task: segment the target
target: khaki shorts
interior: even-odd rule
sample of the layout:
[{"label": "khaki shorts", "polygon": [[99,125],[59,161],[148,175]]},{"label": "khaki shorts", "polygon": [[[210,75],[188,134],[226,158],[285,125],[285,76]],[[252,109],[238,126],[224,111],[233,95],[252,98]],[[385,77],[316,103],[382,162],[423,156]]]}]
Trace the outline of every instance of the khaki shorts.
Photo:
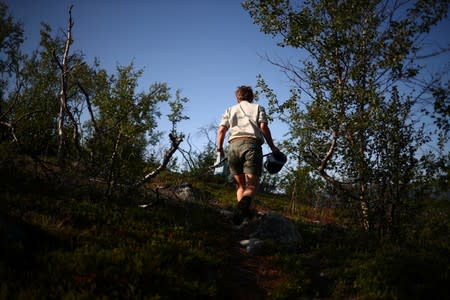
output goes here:
[{"label": "khaki shorts", "polygon": [[227,156],[231,175],[246,174],[250,174],[255,175],[260,177],[262,175],[263,159],[262,148],[260,143],[256,140],[235,140],[237,141],[232,141],[229,145]]}]

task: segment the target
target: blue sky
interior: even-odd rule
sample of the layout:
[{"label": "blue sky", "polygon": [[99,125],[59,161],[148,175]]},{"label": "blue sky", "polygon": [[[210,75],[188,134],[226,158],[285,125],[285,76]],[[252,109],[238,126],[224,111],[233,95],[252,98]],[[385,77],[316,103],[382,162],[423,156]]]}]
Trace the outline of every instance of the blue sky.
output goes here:
[{"label": "blue sky", "polygon": [[[281,71],[261,57],[266,55],[272,58],[301,59],[298,55],[299,51],[277,47],[275,39],[260,32],[238,0],[152,0],[145,1],[131,0],[125,1],[113,0],[6,0],[11,15],[24,24],[26,40],[23,50],[30,52],[38,47],[40,23],[44,22],[50,25],[55,33],[66,29],[69,6],[74,5],[72,13],[75,24],[73,30],[74,43],[71,50],[82,50],[88,63],[92,63],[95,57],[99,58],[102,67],[113,73],[117,65],[127,65],[133,61],[136,68],[145,70],[140,82],[140,90],[145,91],[154,82],[166,82],[174,94],[177,89],[181,90],[181,95],[191,100],[186,104],[186,113],[191,119],[180,124],[179,129],[191,136],[193,146],[202,151],[206,139],[199,132],[199,128],[217,124],[224,110],[235,102],[234,93],[236,87],[243,84],[255,86],[257,75],[261,73],[280,99],[285,99],[289,95],[290,83]],[[433,33],[435,38],[442,46],[449,45],[448,31],[450,24],[448,19]],[[275,141],[282,140],[287,127],[276,120],[270,124]],[[440,58],[438,65],[449,65],[450,59],[448,55]],[[163,122],[162,128],[169,128],[168,120]],[[261,96],[260,103],[267,107],[265,99]],[[211,133],[210,138],[215,139],[215,133]]]}]

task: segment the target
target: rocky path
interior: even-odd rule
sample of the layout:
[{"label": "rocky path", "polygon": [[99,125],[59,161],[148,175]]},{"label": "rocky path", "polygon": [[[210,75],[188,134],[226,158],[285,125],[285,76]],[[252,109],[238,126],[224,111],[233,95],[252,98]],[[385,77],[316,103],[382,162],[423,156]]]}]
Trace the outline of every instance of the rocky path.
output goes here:
[{"label": "rocky path", "polygon": [[224,285],[226,293],[220,297],[224,299],[268,299],[271,292],[285,280],[286,276],[274,266],[273,258],[269,255],[256,255],[248,253],[245,247],[241,245],[241,241],[248,239],[248,227],[237,228],[233,228],[233,245],[230,245],[229,251],[230,255],[230,267],[229,272],[226,276]]}]

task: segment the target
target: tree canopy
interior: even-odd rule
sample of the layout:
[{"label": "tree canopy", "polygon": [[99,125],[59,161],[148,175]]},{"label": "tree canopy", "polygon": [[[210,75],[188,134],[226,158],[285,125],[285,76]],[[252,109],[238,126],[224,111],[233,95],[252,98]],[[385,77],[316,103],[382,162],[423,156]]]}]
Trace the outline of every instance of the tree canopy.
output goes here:
[{"label": "tree canopy", "polygon": [[[314,0],[308,1],[262,0],[258,1],[244,1],[243,5],[263,33],[281,37],[280,46],[297,48],[304,58],[297,62],[268,60],[282,69],[293,84],[292,95],[288,100],[280,101],[263,78],[259,77],[259,86],[270,100],[274,108],[289,125],[290,138],[287,142],[288,147],[301,163],[309,165],[329,183],[341,192],[343,202],[357,209],[361,222],[366,228],[381,227],[390,228],[397,220],[415,176],[420,173],[419,154],[417,150],[429,141],[430,137],[411,117],[412,110],[421,99],[406,83],[418,82],[421,68],[417,57],[424,51],[423,37],[435,25],[447,15],[449,1],[328,1]],[[423,88],[419,95],[432,94],[434,90],[445,91],[445,82],[436,81],[431,84],[422,83]],[[436,97],[437,103],[448,103],[448,92],[446,97]]]}]

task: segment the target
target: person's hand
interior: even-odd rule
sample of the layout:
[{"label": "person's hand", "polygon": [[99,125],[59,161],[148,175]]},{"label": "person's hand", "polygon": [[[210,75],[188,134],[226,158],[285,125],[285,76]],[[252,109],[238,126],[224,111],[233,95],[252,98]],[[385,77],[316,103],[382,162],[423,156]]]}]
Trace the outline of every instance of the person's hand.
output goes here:
[{"label": "person's hand", "polygon": [[272,148],[271,146],[271,151],[274,152],[280,152],[279,148],[275,146],[273,146]]}]

